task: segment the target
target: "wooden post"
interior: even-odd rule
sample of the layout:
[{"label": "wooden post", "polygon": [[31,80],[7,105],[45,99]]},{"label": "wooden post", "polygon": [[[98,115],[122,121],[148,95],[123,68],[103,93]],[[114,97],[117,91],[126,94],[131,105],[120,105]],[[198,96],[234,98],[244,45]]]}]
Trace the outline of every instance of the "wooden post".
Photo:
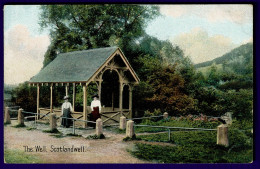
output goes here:
[{"label": "wooden post", "polygon": [[57,130],[56,116],[56,114],[55,113],[51,113],[50,116],[50,130],[52,131]]},{"label": "wooden post", "polygon": [[[101,90],[102,81],[99,81],[98,90],[98,94],[100,102],[101,102]],[[103,103],[101,103],[101,104],[102,104]]]},{"label": "wooden post", "polygon": [[103,132],[103,126],[102,121],[100,118],[96,120],[96,134],[99,138],[101,134],[102,136]]},{"label": "wooden post", "polygon": [[218,126],[217,129],[217,144],[227,146],[229,146],[228,133],[228,129],[227,125],[223,124],[222,124]]},{"label": "wooden post", "polygon": [[134,132],[134,121],[130,120],[128,122],[127,120],[126,131],[126,137],[134,138],[133,137],[135,133]]},{"label": "wooden post", "polygon": [[18,125],[24,126],[24,116],[22,112],[24,110],[20,108],[18,111]]},{"label": "wooden post", "polygon": [[9,107],[7,107],[5,108],[5,112],[4,123],[7,124],[11,124],[10,116],[9,111]]},{"label": "wooden post", "polygon": [[77,84],[73,83],[73,108],[72,106],[73,110],[74,113],[75,108],[75,104],[76,92],[75,91],[76,85]]},{"label": "wooden post", "polygon": [[123,96],[123,84],[124,83],[120,82],[119,89],[119,109],[122,113]]},{"label": "wooden post", "polygon": [[69,84],[66,84],[65,86],[66,96],[68,96],[68,88]]},{"label": "wooden post", "polygon": [[132,86],[129,85],[129,108],[130,118],[132,118],[132,90],[133,90]]},{"label": "wooden post", "polygon": [[50,87],[50,113],[54,112],[53,111],[53,84],[51,84]]},{"label": "wooden post", "polygon": [[[83,87],[83,120],[87,120],[87,84],[84,84]],[[83,128],[86,128],[87,127],[87,123],[85,122],[83,122]]]},{"label": "wooden post", "polygon": [[112,110],[114,110],[114,91],[112,91]]},{"label": "wooden post", "polygon": [[40,117],[39,105],[40,95],[40,85],[38,82],[37,87],[37,112],[36,110],[37,115],[36,119],[39,119]]}]

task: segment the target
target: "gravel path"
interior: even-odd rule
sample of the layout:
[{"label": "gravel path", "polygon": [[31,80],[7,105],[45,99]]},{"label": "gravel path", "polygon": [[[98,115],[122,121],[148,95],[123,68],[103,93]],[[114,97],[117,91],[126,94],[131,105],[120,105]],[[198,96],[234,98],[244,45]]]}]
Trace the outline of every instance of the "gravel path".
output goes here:
[{"label": "gravel path", "polygon": [[[13,120],[11,125],[4,126],[4,149],[17,149],[23,151],[27,154],[38,156],[44,163],[148,163],[132,156],[126,150],[135,148],[132,142],[123,142],[122,139],[126,136],[123,134],[116,134],[108,130],[104,129],[104,134],[106,137],[106,139],[94,140],[85,139],[84,137],[95,134],[95,130],[76,130],[76,134],[82,135],[82,137],[67,137],[58,138],[54,137],[52,133],[45,133],[40,130],[48,130],[48,125],[41,124],[37,124],[37,130],[27,130],[29,126],[33,127],[33,122],[27,122],[24,124],[28,127],[20,128],[14,128],[15,122]],[[60,147],[71,148],[73,146],[78,148],[84,147],[84,152],[50,152],[58,149]],[[58,130],[65,134],[72,133],[72,128],[66,129],[59,127]],[[46,147],[47,152],[36,152],[35,146]],[[23,146],[28,146],[28,148],[33,148],[33,152],[25,152],[25,147]]]}]

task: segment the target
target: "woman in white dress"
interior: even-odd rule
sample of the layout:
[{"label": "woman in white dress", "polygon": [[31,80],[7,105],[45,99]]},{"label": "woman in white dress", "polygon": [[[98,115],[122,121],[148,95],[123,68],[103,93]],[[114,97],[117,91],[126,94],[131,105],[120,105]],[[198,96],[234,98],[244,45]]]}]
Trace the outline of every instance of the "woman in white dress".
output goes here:
[{"label": "woman in white dress", "polygon": [[93,101],[91,102],[92,120],[95,121],[99,118],[101,118],[100,114],[101,110],[101,102],[97,99],[99,98],[97,94],[92,97],[93,99]]}]

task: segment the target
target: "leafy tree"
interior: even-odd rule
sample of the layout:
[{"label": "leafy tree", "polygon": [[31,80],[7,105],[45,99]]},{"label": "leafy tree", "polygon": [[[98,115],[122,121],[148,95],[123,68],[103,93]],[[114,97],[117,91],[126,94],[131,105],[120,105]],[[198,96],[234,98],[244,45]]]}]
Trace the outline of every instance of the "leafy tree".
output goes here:
[{"label": "leafy tree", "polygon": [[184,93],[183,90],[185,88],[184,83],[185,85],[184,80],[180,75],[176,73],[176,66],[170,65],[166,67],[163,67],[159,70],[153,73],[148,79],[148,83],[152,86],[153,90],[153,96],[146,99],[153,104],[153,108],[159,108],[164,111],[168,111],[171,114],[181,114],[190,113],[194,108],[195,100]]},{"label": "leafy tree", "polygon": [[16,105],[20,106],[22,108],[27,111],[30,111],[35,112],[36,110],[36,98],[35,100],[37,93],[36,95],[36,90],[33,90],[31,89],[36,87],[29,87],[27,82],[20,84],[19,86],[14,89],[13,88],[12,95],[12,101],[16,103]]},{"label": "leafy tree", "polygon": [[213,86],[217,86],[219,82],[220,78],[220,77],[219,73],[215,64],[212,64],[211,68],[210,66],[210,71],[208,76],[207,81],[208,84]]},{"label": "leafy tree", "polygon": [[148,22],[159,14],[158,6],[152,5],[140,5],[107,4],[103,5],[45,5],[41,6],[41,15],[40,24],[42,28],[51,28],[51,44],[45,56],[44,65],[45,66],[56,57],[56,53],[87,49],[117,45],[123,49],[123,51],[127,51],[128,45],[130,43],[144,34],[144,28]]},{"label": "leafy tree", "polygon": [[197,88],[194,88],[193,95],[194,99],[198,100],[197,101],[195,112],[197,114],[201,113],[210,116],[219,116],[223,114],[227,111],[223,105],[221,101],[222,101],[222,92],[211,86],[209,87],[206,86],[202,87],[198,86]]},{"label": "leafy tree", "polygon": [[223,96],[222,97],[225,101],[226,102],[222,104],[225,106],[226,106],[227,110],[233,112],[233,117],[237,118],[239,120],[245,119],[248,120],[252,120],[252,116],[253,116],[252,112],[253,108],[253,90],[251,89],[241,89],[237,92],[234,90],[230,90],[227,92],[223,92]]}]

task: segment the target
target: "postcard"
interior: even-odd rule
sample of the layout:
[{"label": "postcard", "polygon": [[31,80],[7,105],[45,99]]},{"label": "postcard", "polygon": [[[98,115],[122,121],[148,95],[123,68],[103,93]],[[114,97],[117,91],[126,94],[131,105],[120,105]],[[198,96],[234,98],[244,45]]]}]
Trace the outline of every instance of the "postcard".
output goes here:
[{"label": "postcard", "polygon": [[224,163],[228,164],[253,162],[253,88],[254,84],[253,49],[253,4],[85,4],[33,5],[10,5],[4,5],[4,159],[6,164],[33,164],[73,164],[77,163],[90,164],[123,164],[159,164],[163,163],[176,164],[184,163],[209,164]]}]

